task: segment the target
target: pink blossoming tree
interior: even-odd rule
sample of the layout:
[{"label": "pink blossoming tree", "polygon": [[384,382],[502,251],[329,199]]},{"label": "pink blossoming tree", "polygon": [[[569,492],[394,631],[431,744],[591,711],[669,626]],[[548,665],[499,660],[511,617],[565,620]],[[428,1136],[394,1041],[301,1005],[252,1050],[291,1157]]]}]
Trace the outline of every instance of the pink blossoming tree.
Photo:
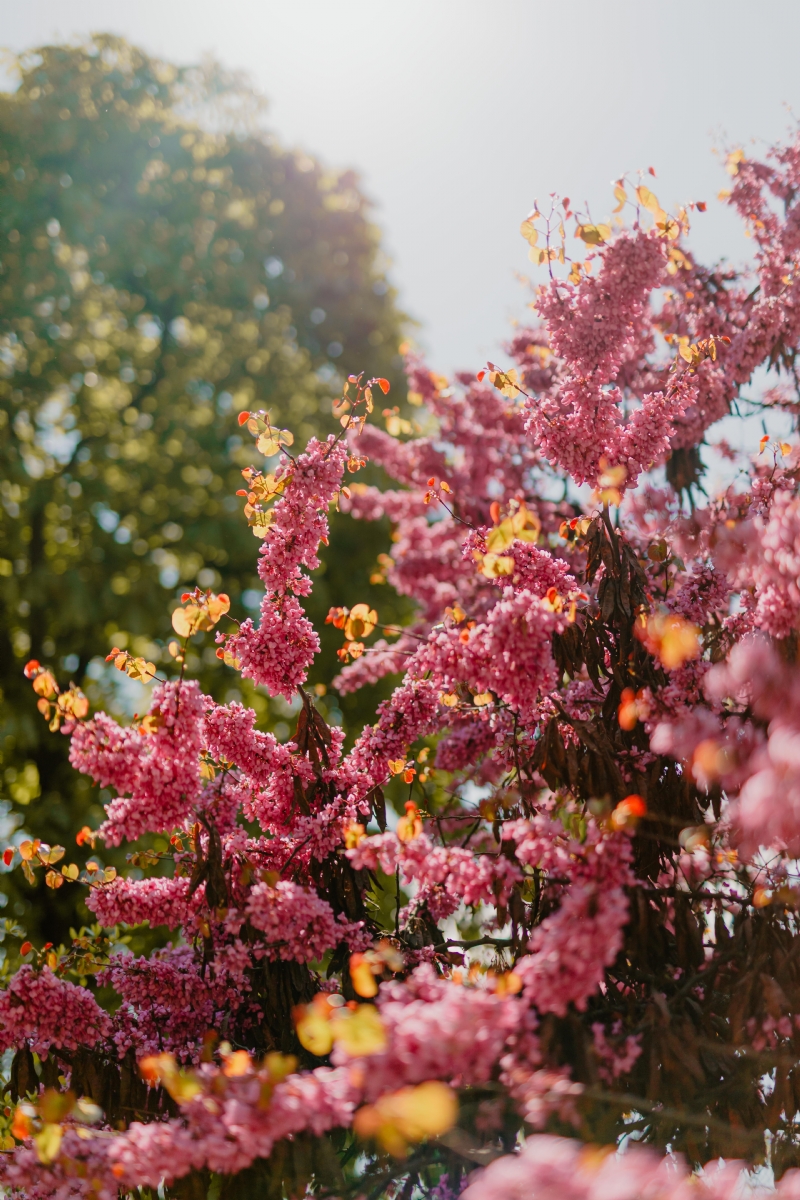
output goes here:
[{"label": "pink blossoming tree", "polygon": [[[161,680],[152,664],[115,649],[114,665],[153,688],[148,713],[123,728],[36,661],[25,668],[53,730],[70,737],[72,765],[112,793],[103,825],[79,833],[77,855],[32,839],[6,848],[5,866],[45,874],[52,887],[83,887],[97,923],[63,947],[22,945],[0,998],[0,1043],[9,1064],[0,1182],[10,1197],[210,1196],[420,1196],[498,1200],[557,1194],[587,1200],[734,1196],[744,1166],[770,1162],[782,1197],[800,1196],[800,879],[800,449],[764,438],[727,492],[701,503],[699,446],[760,367],[779,373],[763,404],[795,412],[800,314],[800,138],[760,162],[730,155],[731,203],[749,226],[757,253],[748,274],[700,267],[685,244],[688,213],[666,214],[643,180],[618,182],[617,225],[592,225],[561,202],[521,226],[547,281],[535,293],[533,327],[516,330],[504,364],[449,382],[409,358],[409,401],[421,411],[417,427],[381,406],[388,383],[351,377],[336,408],[342,434],[298,448],[260,412],[241,415],[271,469],[245,471],[244,516],[260,540],[261,617],[235,622],[227,597],[194,591],[173,614],[175,670]],[[334,503],[361,520],[391,519],[395,538],[377,573],[416,604],[413,624],[391,629],[365,604],[330,612],[342,635],[340,693],[394,674],[398,683],[371,725],[349,740],[320,717],[309,677],[320,642],[303,609]],[[212,636],[227,667],[295,705],[298,727],[287,742],[256,728],[254,711],[207,698],[183,670],[186,642]],[[120,950],[120,926],[153,929],[150,954]],[[351,479],[369,458],[395,483],[383,489]],[[102,865],[102,848],[131,844],[127,874]],[[587,257],[571,262],[563,239],[573,220]]]}]

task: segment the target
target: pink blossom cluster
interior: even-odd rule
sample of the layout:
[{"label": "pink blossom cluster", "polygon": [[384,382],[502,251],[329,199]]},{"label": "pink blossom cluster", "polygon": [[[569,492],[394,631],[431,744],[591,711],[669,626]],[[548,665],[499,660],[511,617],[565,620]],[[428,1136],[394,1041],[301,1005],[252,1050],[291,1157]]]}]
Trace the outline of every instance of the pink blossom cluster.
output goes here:
[{"label": "pink blossom cluster", "polygon": [[344,760],[338,773],[339,786],[358,802],[375,786],[382,786],[391,776],[389,762],[404,758],[411,744],[432,729],[439,706],[438,690],[429,680],[406,678],[387,701],[382,702],[378,710],[378,720],[374,726],[367,727],[358,738],[351,752]]},{"label": "pink blossom cluster", "polygon": [[[742,1164],[735,1161],[708,1167],[699,1175],[693,1174],[679,1156],[663,1156],[652,1148],[633,1143],[622,1153],[606,1153],[595,1148],[585,1147],[573,1139],[535,1134],[526,1141],[518,1154],[503,1156],[473,1176],[461,1195],[467,1200],[527,1200],[531,1196],[562,1197],[566,1200],[636,1200],[643,1196],[651,1200],[689,1200],[696,1197],[724,1200],[739,1194],[744,1184]],[[763,1199],[772,1196],[793,1200],[800,1192],[800,1173],[793,1171],[784,1176],[776,1191],[756,1186],[747,1188],[747,1194]]]},{"label": "pink blossom cluster", "polygon": [[251,891],[247,909],[250,924],[265,935],[265,950],[268,957],[304,962],[322,958],[326,951],[338,945],[349,931],[349,927],[336,920],[331,906],[314,891],[290,881],[278,881],[273,888],[265,883],[256,884]]},{"label": "pink blossom cluster", "polygon": [[243,675],[266,687],[274,695],[283,695],[289,700],[305,679],[310,665],[319,649],[319,638],[295,596],[310,594],[311,582],[301,568],[312,570],[319,565],[318,546],[328,535],[327,511],[334,494],[340,487],[346,456],[345,447],[331,438],[328,442],[311,441],[306,450],[284,474],[284,491],[272,510],[272,521],[261,548],[259,574],[265,586],[259,625],[255,627],[249,617],[242,623],[237,634],[227,640],[228,651],[240,661]]},{"label": "pink blossom cluster", "polygon": [[552,349],[565,360],[576,377],[596,380],[603,385],[615,378],[625,358],[649,321],[646,305],[649,294],[660,284],[666,265],[665,242],[655,231],[647,233],[640,230],[632,233],[624,232],[600,252],[601,264],[598,273],[584,274],[578,284],[553,282],[543,288],[537,298],[537,312],[545,323]]},{"label": "pink blossom cluster", "polygon": [[151,926],[164,925],[171,929],[190,924],[193,912],[202,904],[203,896],[199,889],[193,904],[190,894],[190,880],[184,877],[155,877],[137,880],[118,875],[113,881],[100,883],[92,888],[86,902],[89,909],[106,929],[119,924],[137,925],[147,921]]},{"label": "pink blossom cluster", "polygon": [[348,858],[359,868],[375,869],[379,866],[388,875],[399,869],[403,882],[416,884],[420,890],[416,901],[423,899],[434,920],[442,920],[452,914],[462,903],[469,906],[507,902],[511,886],[522,877],[515,863],[501,855],[477,855],[467,848],[435,846],[424,833],[404,843],[394,833],[384,833],[363,839],[355,849],[347,851]]},{"label": "pink blossom cluster", "polygon": [[[783,663],[763,635],[751,634],[735,645],[726,661],[710,668],[703,685],[711,707],[699,706],[676,721],[664,721],[656,727],[651,741],[656,749],[682,759],[703,786],[721,780],[732,798],[729,817],[737,845],[751,856],[763,846],[778,847],[795,855],[800,847],[800,681],[796,672]],[[745,718],[749,710],[759,724]]]},{"label": "pink blossom cluster", "polygon": [[72,734],[70,758],[74,767],[101,785],[131,795],[114,799],[106,807],[107,819],[102,828],[102,837],[109,845],[118,845],[124,840],[134,840],[146,832],[162,832],[181,824],[191,812],[200,792],[199,752],[202,746],[202,719],[205,703],[197,682],[167,682],[154,689],[148,731],[121,727],[102,712],[86,724],[78,724]]},{"label": "pink blossom cluster", "polygon": [[221,966],[204,972],[195,960],[189,945],[158,951],[149,958],[128,955],[113,957],[101,980],[115,989],[122,1001],[114,1017],[113,1041],[122,1057],[131,1045],[138,1057],[168,1051],[183,1059],[193,1060],[197,1057],[207,1031],[218,1027],[232,1004],[239,1006],[242,1002],[243,980],[232,978]]},{"label": "pink blossom cluster", "polygon": [[639,230],[631,234],[623,233],[600,252],[600,271],[584,274],[578,283],[555,280],[539,291],[536,307],[547,328],[550,345],[563,361],[562,377],[527,404],[527,426],[546,458],[581,482],[596,483],[605,465],[624,467],[624,482],[632,487],[641,472],[660,460],[669,448],[669,439],[675,432],[675,421],[696,398],[692,386],[683,382],[664,391],[644,391],[627,422],[623,420],[623,393],[616,382],[625,361],[639,356],[649,339],[650,317],[646,300],[662,279],[666,263],[665,243],[655,230],[648,233]]},{"label": "pink blossom cluster", "polygon": [[464,683],[477,692],[494,692],[514,710],[524,713],[532,708],[542,693],[548,691],[555,682],[551,645],[552,633],[564,623],[552,610],[543,606],[539,598],[524,588],[517,591],[508,587],[493,606],[486,619],[465,630],[451,628],[431,633],[427,647],[418,652],[410,667],[414,672],[427,673],[446,692]]},{"label": "pink blossom cluster", "polygon": [[72,1051],[81,1046],[93,1046],[109,1036],[111,1025],[108,1015],[99,1006],[92,992],[58,977],[47,967],[37,972],[29,965],[23,965],[0,995],[0,1046],[3,1050],[27,1046],[40,1055],[46,1055],[51,1046]]},{"label": "pink blossom cluster", "polygon": [[754,607],[753,618],[755,625],[777,638],[784,638],[800,627],[800,500],[795,491],[783,486],[770,495],[766,511],[756,514],[736,530],[736,541],[745,541],[745,553],[735,557],[729,553],[720,555],[734,585],[752,591]]},{"label": "pink blossom cluster", "polygon": [[[469,987],[437,977],[431,966],[424,965],[417,968],[406,982],[385,984],[381,989],[378,1004],[387,1035],[388,1045],[386,1052],[363,1059],[363,1086],[369,1099],[403,1084],[438,1078],[452,1081],[456,1086],[480,1083],[490,1079],[503,1054],[521,1050],[529,1062],[538,1065],[538,1045],[535,1035],[535,1018],[511,997],[498,995],[487,988]],[[354,1062],[344,1048],[336,1048],[333,1061],[343,1064]]]},{"label": "pink blossom cluster", "polygon": [[559,909],[535,927],[529,945],[530,953],[516,964],[515,971],[525,983],[526,992],[539,1011],[563,1015],[571,1004],[581,1011],[604,980],[605,969],[611,965],[622,947],[622,930],[628,918],[628,900],[624,888],[636,882],[629,866],[631,855],[630,840],[623,834],[605,835],[592,820],[588,821],[584,842],[569,836],[558,820],[543,814],[529,821],[518,821],[507,826],[503,836],[516,842],[516,857],[522,864],[548,871],[565,885]]},{"label": "pink blossom cluster", "polygon": [[[204,1166],[223,1174],[236,1174],[258,1158],[267,1158],[278,1140],[307,1130],[318,1135],[335,1126],[349,1124],[357,1106],[399,1086],[436,1078],[453,1079],[453,1062],[459,1063],[456,1082],[477,1083],[487,1080],[505,1047],[519,1044],[536,1051],[529,1020],[519,1004],[483,989],[467,988],[438,978],[429,968],[422,967],[404,984],[383,988],[379,1004],[389,1043],[386,1053],[359,1059],[337,1049],[334,1055],[343,1065],[294,1074],[270,1087],[269,1068],[252,1063],[245,1070],[202,1064],[195,1070],[200,1089],[190,1091],[180,1104],[181,1117],[145,1124],[134,1121],[124,1133],[111,1136],[103,1132],[90,1137],[91,1147],[78,1152],[79,1140],[67,1132],[64,1154],[44,1186],[43,1196],[60,1196],[59,1186],[78,1188],[65,1194],[115,1196],[114,1187],[157,1186],[164,1180],[169,1184]],[[23,1146],[1,1172],[4,1184],[27,1187],[40,1173]],[[96,1182],[75,1170],[76,1162],[91,1161]]]}]

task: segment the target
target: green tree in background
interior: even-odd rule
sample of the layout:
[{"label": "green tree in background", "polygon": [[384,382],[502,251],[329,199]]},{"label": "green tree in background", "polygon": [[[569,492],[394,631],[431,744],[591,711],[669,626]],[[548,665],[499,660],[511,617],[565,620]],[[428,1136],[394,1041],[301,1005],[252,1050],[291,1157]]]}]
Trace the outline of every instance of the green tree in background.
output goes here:
[{"label": "green tree in background", "polygon": [[[158,61],[120,39],[98,35],[86,47],[46,46],[19,59],[20,87],[0,99],[0,702],[1,795],[43,838],[70,843],[83,822],[97,823],[101,798],[68,768],[65,742],[47,732],[20,669],[31,656],[53,664],[60,677],[82,683],[92,696],[114,686],[102,658],[114,643],[157,662],[166,651],[176,594],[196,584],[229,592],[238,617],[258,602],[253,538],[234,493],[242,485],[241,468],[255,461],[251,439],[240,439],[235,416],[243,409],[268,407],[276,424],[291,426],[299,441],[334,428],[330,403],[345,373],[361,370],[399,382],[401,319],[386,281],[378,241],[353,172],[331,173],[305,154],[288,151],[256,125],[257,104],[241,82],[216,69],[183,69]],[[371,595],[369,575],[387,531],[353,526],[342,516],[336,542],[348,551],[327,562],[314,596],[315,623],[329,604],[389,598]],[[35,933],[57,941],[80,916],[48,892],[16,892],[5,878],[13,912]],[[243,683],[213,657],[213,647],[203,658],[203,686],[222,697]],[[259,710],[264,720],[280,716],[263,696]],[[320,668],[332,676],[337,661],[330,652]]]}]

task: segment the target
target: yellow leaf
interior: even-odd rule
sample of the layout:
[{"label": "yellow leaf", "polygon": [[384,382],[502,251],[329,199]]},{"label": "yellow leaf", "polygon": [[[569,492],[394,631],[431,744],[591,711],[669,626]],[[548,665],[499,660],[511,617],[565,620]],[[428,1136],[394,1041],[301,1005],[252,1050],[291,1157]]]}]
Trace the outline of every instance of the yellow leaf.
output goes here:
[{"label": "yellow leaf", "polygon": [[489,553],[483,557],[481,572],[486,578],[495,578],[512,575],[515,568],[515,562],[514,557]]},{"label": "yellow leaf", "polygon": [[457,1118],[457,1099],[448,1085],[439,1081],[429,1081],[414,1087],[408,1087],[381,1097],[373,1105],[365,1105],[355,1114],[354,1129],[361,1138],[374,1138],[388,1151],[397,1157],[405,1156],[409,1144],[418,1143],[426,1138],[440,1136],[452,1128]]},{"label": "yellow leaf", "polygon": [[524,503],[510,519],[513,532],[516,538],[520,540],[533,542],[537,541],[541,530],[541,523],[535,515],[529,512]]},{"label": "yellow leaf", "polygon": [[172,614],[172,626],[176,633],[181,637],[186,637],[190,636],[197,631],[197,619],[200,615],[200,611],[198,607],[194,605],[188,605],[184,607],[177,608]]},{"label": "yellow leaf", "polygon": [[477,707],[482,707],[492,703],[493,699],[491,692],[482,692],[474,695],[473,698],[473,702]]},{"label": "yellow leaf", "polygon": [[203,1091],[202,1083],[193,1072],[179,1070],[164,1077],[163,1082],[164,1086],[172,1098],[179,1104],[192,1100]]},{"label": "yellow leaf", "polygon": [[38,1114],[46,1124],[57,1124],[70,1114],[76,1104],[76,1097],[73,1092],[56,1092],[55,1087],[49,1087],[42,1094],[38,1103]]},{"label": "yellow leaf", "polygon": [[225,593],[217,595],[213,595],[207,600],[208,615],[214,625],[230,610],[230,599]]},{"label": "yellow leaf", "polygon": [[780,451],[783,456],[787,456],[791,453],[792,449],[791,445],[786,442],[780,442]]},{"label": "yellow leaf", "polygon": [[531,246],[535,246],[538,240],[538,232],[532,222],[528,218],[520,225],[520,232],[524,238],[528,241]]},{"label": "yellow leaf", "polygon": [[266,457],[270,457],[278,453],[280,447],[280,443],[274,431],[268,431],[257,438],[256,445],[257,449]]},{"label": "yellow leaf", "polygon": [[33,1139],[39,1161],[44,1165],[51,1165],[58,1156],[63,1136],[63,1131],[61,1126],[57,1124],[45,1124],[40,1133],[36,1134]]},{"label": "yellow leaf", "polygon": [[402,773],[405,769],[406,760],[402,757],[401,759],[391,760],[388,761],[388,766],[392,775],[397,775]]},{"label": "yellow leaf", "polygon": [[661,235],[669,240],[674,240],[678,238],[680,234],[680,224],[673,218],[664,213],[663,216],[657,220],[657,227],[660,231]]},{"label": "yellow leaf", "polygon": [[380,1053],[385,1049],[387,1042],[385,1030],[378,1010],[371,1004],[358,1005],[355,1009],[345,1008],[334,1010],[331,1021],[334,1040],[352,1057],[362,1057]]},{"label": "yellow leaf", "polygon": [[441,703],[448,707],[454,707],[458,705],[458,696],[454,693],[442,693],[439,698]]},{"label": "yellow leaf", "polygon": [[641,205],[646,209],[655,214],[661,211],[661,207],[657,198],[646,186],[640,185],[636,190],[637,197]]},{"label": "yellow leaf", "polygon": [[726,170],[731,176],[735,177],[739,172],[740,164],[744,161],[745,157],[744,153],[742,149],[738,149],[728,154],[726,161]]},{"label": "yellow leaf", "polygon": [[576,236],[589,245],[598,245],[604,243],[611,235],[611,226],[604,224],[593,225],[593,224],[577,225]]},{"label": "yellow leaf", "polygon": [[357,603],[350,611],[345,626],[345,637],[349,640],[360,640],[373,632],[378,619],[377,612],[364,603]]},{"label": "yellow leaf", "polygon": [[393,414],[386,418],[386,425],[387,431],[391,436],[396,437],[401,434],[410,434],[412,431],[411,423],[395,414]]},{"label": "yellow leaf", "polygon": [[497,380],[495,384],[506,397],[513,399],[520,393],[520,389],[518,385],[518,372],[513,368],[508,371],[503,373],[497,372]]},{"label": "yellow leaf", "polygon": [[305,1006],[300,1006],[294,1011],[296,1033],[302,1047],[317,1057],[323,1057],[329,1053],[333,1046],[333,1033],[329,1019],[323,1012],[321,1005],[312,1004]]},{"label": "yellow leaf", "polygon": [[[627,467],[623,464],[619,464],[615,466],[605,466],[598,478],[598,486],[602,488],[614,488],[619,486],[624,483],[627,477]],[[602,459],[600,464],[603,465]]]},{"label": "yellow leaf", "polygon": [[621,212],[627,200],[627,194],[624,188],[619,184],[614,187],[614,196],[618,202],[617,207],[612,211],[615,213]]},{"label": "yellow leaf", "polygon": [[79,875],[79,867],[74,863],[62,866],[61,871],[62,875],[66,878],[73,881],[78,879]]},{"label": "yellow leaf", "polygon": [[495,554],[509,547],[514,541],[517,535],[512,518],[507,518],[502,522],[493,528],[489,533],[486,540],[487,551]]},{"label": "yellow leaf", "polygon": [[259,538],[265,538],[272,523],[273,515],[271,511],[256,511],[248,519],[250,525],[255,536]]}]

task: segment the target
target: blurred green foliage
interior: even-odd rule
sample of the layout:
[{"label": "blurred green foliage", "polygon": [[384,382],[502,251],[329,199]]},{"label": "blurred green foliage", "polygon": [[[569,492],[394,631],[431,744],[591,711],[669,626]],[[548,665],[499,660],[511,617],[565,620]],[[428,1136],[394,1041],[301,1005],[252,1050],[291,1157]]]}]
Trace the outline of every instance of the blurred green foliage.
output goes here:
[{"label": "blurred green foliage", "polygon": [[[21,667],[31,656],[51,665],[62,683],[79,682],[93,701],[123,710],[146,706],[146,698],[103,662],[112,644],[163,662],[177,595],[196,584],[230,593],[233,614],[242,617],[258,603],[257,548],[235,495],[243,465],[265,462],[237,426],[238,411],[264,407],[303,444],[309,435],[334,429],[330,405],[345,373],[364,370],[402,384],[398,345],[403,327],[365,200],[352,172],[332,173],[305,154],[290,152],[259,128],[260,107],[244,82],[215,68],[183,69],[156,60],[117,38],[100,36],[84,47],[48,46],[22,56],[18,90],[0,97],[0,778],[7,837],[16,822],[47,841],[73,845],[76,830],[101,818],[101,795],[68,767],[66,739],[47,731]],[[370,600],[387,620],[399,620],[398,600],[369,585],[369,575],[389,531],[339,518],[308,609],[319,628],[329,605]],[[32,891],[17,875],[2,875],[2,892],[31,935],[58,942],[87,915],[73,889]],[[186,665],[217,698],[245,695],[287,737],[292,718],[217,662],[211,637],[199,637]],[[327,683],[335,672],[337,635],[329,629],[313,682]],[[374,714],[374,697],[347,699],[353,725]],[[330,720],[343,718],[329,697],[321,702]]]}]

